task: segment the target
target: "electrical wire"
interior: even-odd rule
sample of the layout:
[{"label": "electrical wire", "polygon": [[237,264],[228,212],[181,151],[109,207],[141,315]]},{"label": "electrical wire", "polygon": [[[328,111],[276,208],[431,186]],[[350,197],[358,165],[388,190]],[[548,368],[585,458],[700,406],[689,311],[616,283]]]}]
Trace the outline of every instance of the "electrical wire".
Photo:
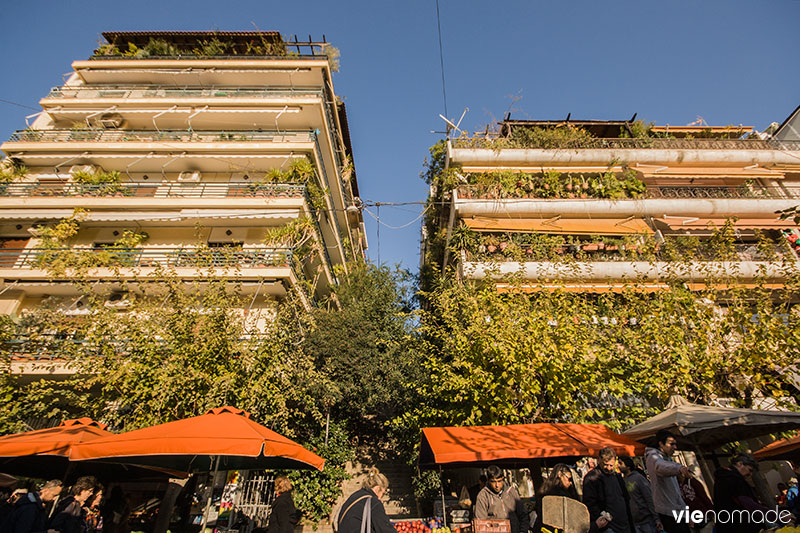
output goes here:
[{"label": "electrical wire", "polygon": [[444,114],[447,118],[448,115],[445,79],[445,74],[443,56],[443,46],[442,41],[441,22],[439,4],[439,0],[436,0],[436,13],[437,17],[438,37],[440,53],[440,63],[442,82],[443,95],[444,107]]},{"label": "electrical wire", "polygon": [[411,221],[401,226],[392,226],[382,221],[379,216],[380,212],[380,207],[387,204],[377,203],[378,214],[377,215],[373,213],[365,207],[364,210],[367,213],[372,217],[379,223],[379,228],[381,224],[382,225],[390,229],[395,230],[405,229],[420,220],[428,210],[428,206],[415,218]]},{"label": "electrical wire", "polygon": [[3,99],[0,99],[0,102],[8,104],[13,105],[31,110],[37,111],[41,111],[42,110],[27,105],[21,104],[11,101]]}]

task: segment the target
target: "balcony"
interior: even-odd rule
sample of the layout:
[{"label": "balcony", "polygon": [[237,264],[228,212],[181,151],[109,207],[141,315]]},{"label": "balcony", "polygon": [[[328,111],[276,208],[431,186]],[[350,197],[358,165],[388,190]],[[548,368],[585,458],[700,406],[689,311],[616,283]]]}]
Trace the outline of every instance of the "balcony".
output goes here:
[{"label": "balcony", "polygon": [[44,143],[79,142],[106,143],[138,143],[177,142],[208,143],[254,142],[288,142],[311,143],[316,141],[316,133],[312,131],[257,131],[247,130],[225,131],[157,130],[129,130],[54,129],[50,130],[19,130],[13,133],[8,142],[40,142]]},{"label": "balcony", "polygon": [[563,149],[623,149],[688,150],[800,150],[800,141],[787,141],[752,139],[674,138],[601,138],[566,140],[560,143],[556,141],[542,144],[532,143],[522,143],[501,137],[459,137],[451,140],[452,148],[465,149]]},{"label": "balcony", "polygon": [[48,264],[50,260],[71,255],[80,255],[86,259],[86,263],[91,266],[151,267],[156,266],[181,267],[227,267],[256,268],[276,266],[290,266],[292,262],[292,250],[277,248],[246,248],[230,247],[202,249],[195,247],[149,247],[131,248],[109,247],[65,247],[63,248],[44,248],[0,249],[0,268],[40,268]]},{"label": "balcony", "polygon": [[219,98],[248,98],[252,99],[265,98],[300,97],[323,97],[323,90],[311,87],[249,88],[233,87],[229,88],[221,87],[204,88],[198,87],[185,87],[181,88],[160,86],[145,87],[141,86],[67,86],[53,87],[45,99],[65,100],[70,99],[136,99],[159,98],[173,99],[188,98],[214,99]]},{"label": "balcony", "polygon": [[[643,192],[638,192],[635,196],[622,193],[619,199],[640,198],[645,199],[773,199],[800,198],[800,187],[765,187],[754,184],[744,184],[739,186],[721,185],[680,185],[660,186],[648,185]],[[509,190],[491,190],[485,186],[471,185],[462,185],[457,188],[459,199],[513,199],[578,199],[591,200],[605,198],[595,194],[591,191],[584,191],[576,185],[574,192],[566,189],[549,191],[547,195],[528,192],[521,189]]]},{"label": "balcony", "polygon": [[11,197],[111,197],[174,198],[300,198],[307,196],[305,185],[295,184],[261,183],[180,183],[176,182],[164,183],[127,182],[95,185],[71,183],[18,183],[0,184],[0,196]]}]

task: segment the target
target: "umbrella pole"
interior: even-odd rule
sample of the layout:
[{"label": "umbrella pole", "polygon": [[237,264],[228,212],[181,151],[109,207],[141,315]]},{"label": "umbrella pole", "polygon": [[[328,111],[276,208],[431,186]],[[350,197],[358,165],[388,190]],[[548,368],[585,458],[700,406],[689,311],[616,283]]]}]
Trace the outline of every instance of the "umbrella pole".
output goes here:
[{"label": "umbrella pole", "polygon": [[214,485],[219,465],[220,456],[216,456],[215,465],[213,473],[210,482],[210,490],[208,495],[205,509],[201,526],[200,533],[205,533],[209,513],[213,496]]},{"label": "umbrella pole", "polygon": [[440,488],[442,503],[442,507],[443,519],[444,527],[447,527],[447,516],[445,502],[445,496],[443,487],[442,472],[442,468],[440,465]]}]

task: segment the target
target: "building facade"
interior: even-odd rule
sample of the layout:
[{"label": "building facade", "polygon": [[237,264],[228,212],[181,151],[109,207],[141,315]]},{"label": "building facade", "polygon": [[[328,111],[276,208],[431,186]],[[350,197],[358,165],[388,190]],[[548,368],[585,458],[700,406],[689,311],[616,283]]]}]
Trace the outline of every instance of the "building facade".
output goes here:
[{"label": "building facade", "polygon": [[[576,292],[616,292],[635,282],[640,290],[660,290],[670,281],[681,281],[692,289],[701,289],[713,280],[733,279],[742,284],[763,283],[780,286],[796,267],[795,241],[799,238],[793,219],[783,220],[778,212],[800,203],[800,145],[796,141],[760,134],[747,127],[657,127],[633,120],[624,121],[519,121],[506,118],[495,133],[446,140],[444,168],[432,182],[432,194],[441,209],[427,224],[423,241],[423,266],[454,268],[464,279],[494,279],[501,291],[509,287],[509,278],[517,289],[536,290],[558,288]],[[717,245],[721,239],[729,245],[724,251]]]},{"label": "building facade", "polygon": [[[338,52],[325,42],[286,42],[277,32],[104,32],[106,42],[87,60],[77,60],[63,86],[53,88],[41,101],[42,110],[26,129],[17,131],[0,147],[5,154],[0,187],[0,313],[17,316],[55,298],[65,315],[87,314],[69,268],[55,273],[48,263],[62,253],[76,252],[89,259],[84,281],[110,287],[109,305],[125,309],[126,290],[135,290],[136,282],[165,270],[190,284],[207,275],[235,279],[242,293],[252,298],[247,311],[254,321],[268,320],[275,300],[294,295],[307,306],[329,295],[339,269],[346,273],[348,261],[364,255],[366,243],[344,105],[334,92],[332,77]],[[76,234],[54,244],[51,228],[67,218],[79,226]],[[23,345],[16,371],[35,374],[39,372]]]}]

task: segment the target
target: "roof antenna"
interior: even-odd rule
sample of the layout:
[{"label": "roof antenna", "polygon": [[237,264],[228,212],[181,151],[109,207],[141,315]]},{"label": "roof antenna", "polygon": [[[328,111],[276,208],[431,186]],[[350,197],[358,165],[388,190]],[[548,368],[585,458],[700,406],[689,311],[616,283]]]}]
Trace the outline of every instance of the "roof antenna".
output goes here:
[{"label": "roof antenna", "polygon": [[454,124],[442,114],[439,114],[439,117],[446,122],[447,126],[447,133],[448,138],[451,130],[456,130],[460,135],[464,133],[459,127],[469,109],[470,108],[466,107],[465,108],[460,118],[456,124]]}]

